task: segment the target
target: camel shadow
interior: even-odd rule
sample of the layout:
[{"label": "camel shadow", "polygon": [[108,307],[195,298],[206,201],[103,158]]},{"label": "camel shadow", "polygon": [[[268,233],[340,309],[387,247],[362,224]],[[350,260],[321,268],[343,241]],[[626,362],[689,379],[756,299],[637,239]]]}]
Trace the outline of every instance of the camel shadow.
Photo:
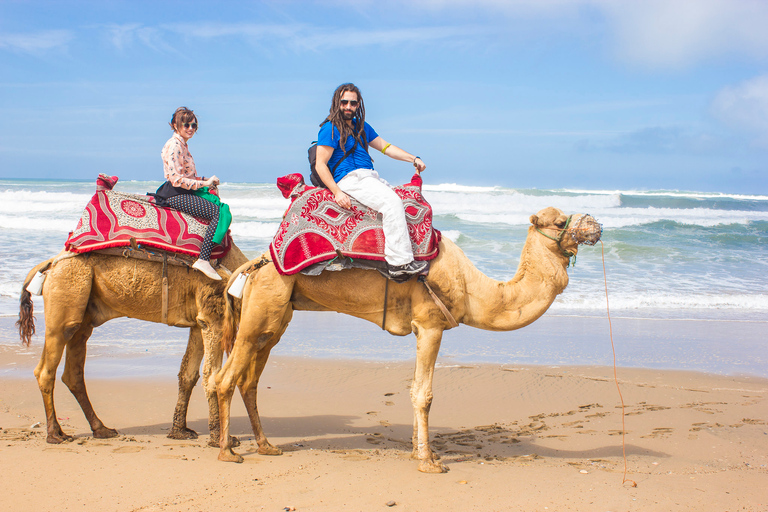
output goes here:
[{"label": "camel shadow", "polygon": [[[434,452],[439,455],[444,464],[464,462],[468,460],[509,462],[542,459],[593,461],[608,458],[621,458],[625,449],[627,456],[669,458],[669,454],[629,443],[622,449],[621,439],[614,434],[592,434],[600,437],[615,436],[616,442],[612,444],[596,443],[585,449],[568,449],[568,434],[555,436],[563,448],[555,448],[551,446],[550,436],[541,435],[519,426],[494,425],[458,430],[448,427],[434,426],[429,429]],[[329,450],[341,452],[379,450],[391,450],[409,455],[412,449],[411,437],[413,428],[411,424],[357,425],[362,417],[353,415],[315,415],[299,417],[262,417],[262,423],[269,438],[285,452],[312,450]],[[246,456],[255,454],[254,438],[249,420],[246,416],[231,417],[231,433],[242,442],[240,453]],[[122,435],[162,434],[170,430],[170,423],[131,427],[120,430]],[[190,422],[188,426],[202,436],[207,435],[207,420],[200,419]],[[574,430],[574,438],[580,434]]]}]

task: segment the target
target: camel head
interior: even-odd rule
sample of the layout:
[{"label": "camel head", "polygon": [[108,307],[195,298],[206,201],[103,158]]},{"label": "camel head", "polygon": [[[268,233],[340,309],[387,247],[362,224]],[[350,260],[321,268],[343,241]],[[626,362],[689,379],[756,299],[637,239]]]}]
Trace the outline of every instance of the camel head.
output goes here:
[{"label": "camel head", "polygon": [[567,258],[575,257],[580,244],[594,245],[599,241],[602,233],[602,226],[591,216],[587,214],[575,214],[568,216],[558,209],[553,207],[548,207],[529,217],[530,221],[536,231],[548,238],[557,242],[557,246]]}]

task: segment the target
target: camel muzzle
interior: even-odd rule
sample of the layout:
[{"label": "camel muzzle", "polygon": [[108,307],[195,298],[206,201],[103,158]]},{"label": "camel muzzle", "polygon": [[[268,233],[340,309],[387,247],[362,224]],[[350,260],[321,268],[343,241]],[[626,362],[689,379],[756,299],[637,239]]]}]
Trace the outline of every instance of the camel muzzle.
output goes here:
[{"label": "camel muzzle", "polygon": [[576,222],[569,226],[567,230],[570,234],[573,240],[579,244],[594,245],[600,240],[602,233],[602,225],[595,220],[591,215],[583,214]]}]

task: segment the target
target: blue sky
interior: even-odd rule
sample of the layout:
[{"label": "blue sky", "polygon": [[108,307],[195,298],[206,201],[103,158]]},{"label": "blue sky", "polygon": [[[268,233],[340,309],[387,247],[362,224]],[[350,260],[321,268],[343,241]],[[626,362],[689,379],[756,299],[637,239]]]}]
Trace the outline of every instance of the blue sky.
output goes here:
[{"label": "blue sky", "polygon": [[[101,171],[129,179],[162,180],[161,148],[171,133],[167,124],[176,106],[193,107],[202,126],[189,145],[201,175],[217,174],[223,181],[273,182],[280,175],[307,171],[306,151],[328,111],[332,90],[348,80],[362,88],[368,120],[384,139],[422,157],[427,164],[426,182],[534,188],[628,189],[668,189],[766,194],[768,185],[768,2],[745,0],[432,0],[220,1],[1,1],[0,6],[0,178],[57,178],[92,179]],[[408,181],[412,170],[407,164],[374,155],[376,168],[393,183]]]}]

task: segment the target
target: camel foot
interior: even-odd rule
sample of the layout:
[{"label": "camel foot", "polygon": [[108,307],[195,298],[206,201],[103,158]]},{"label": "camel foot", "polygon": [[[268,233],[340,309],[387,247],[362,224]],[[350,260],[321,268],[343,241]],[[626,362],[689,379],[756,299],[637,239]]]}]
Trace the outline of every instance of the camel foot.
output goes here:
[{"label": "camel foot", "polygon": [[243,457],[236,453],[231,450],[231,448],[227,448],[220,451],[218,456],[218,460],[226,462],[230,462],[241,463],[244,461]]},{"label": "camel foot", "polygon": [[[219,440],[221,435],[212,433],[209,437],[208,446],[218,448],[220,447]],[[231,436],[229,438],[229,446],[233,448],[240,446],[241,443],[237,437]]]},{"label": "camel foot", "polygon": [[60,444],[66,442],[70,442],[74,440],[74,437],[63,433],[62,431],[57,433],[49,433],[47,437],[46,442],[50,444]]},{"label": "camel foot", "polygon": [[179,428],[173,427],[166,437],[171,438],[169,439],[183,440],[198,439],[198,434],[193,430],[185,427],[183,428]]},{"label": "camel foot", "polygon": [[419,472],[430,473],[435,474],[448,472],[448,468],[441,463],[430,460],[425,461],[421,461],[418,467]]},{"label": "camel foot", "polygon": [[270,444],[267,442],[265,446],[258,446],[257,453],[261,455],[278,456],[283,454],[281,449]]},{"label": "camel foot", "polygon": [[106,427],[101,427],[93,430],[93,437],[95,438],[104,439],[117,437],[119,435],[117,430]]}]

